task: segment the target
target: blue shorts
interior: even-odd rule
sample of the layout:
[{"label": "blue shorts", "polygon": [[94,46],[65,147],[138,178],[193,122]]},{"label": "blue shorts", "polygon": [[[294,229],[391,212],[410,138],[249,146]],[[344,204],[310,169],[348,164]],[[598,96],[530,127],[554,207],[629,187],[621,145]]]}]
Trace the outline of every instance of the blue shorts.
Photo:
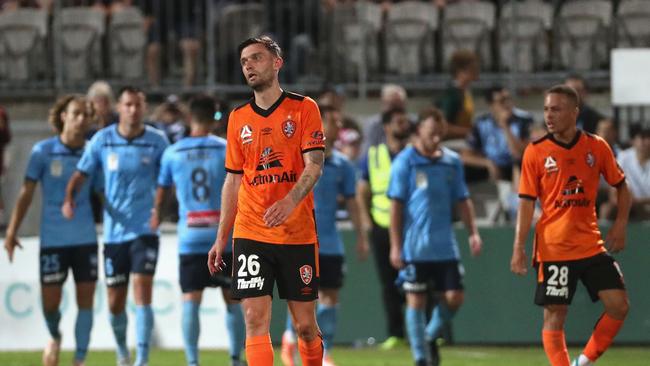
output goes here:
[{"label": "blue shorts", "polygon": [[128,286],[129,274],[133,273],[153,275],[155,272],[157,262],[159,245],[159,238],[155,235],[143,235],[133,240],[120,243],[112,243],[104,245],[104,253],[106,284],[109,287]]},{"label": "blue shorts", "polygon": [[431,289],[436,292],[443,292],[451,290],[463,290],[463,285],[462,281],[464,273],[464,269],[461,263],[457,260],[447,260],[449,261],[427,262],[417,262],[407,263],[405,268],[401,270],[398,277],[398,281],[405,292],[417,293],[421,292],[425,292]]},{"label": "blue shorts", "polygon": [[220,272],[212,276],[209,271],[207,264],[208,260],[208,254],[186,254],[180,255],[179,262],[179,275],[180,285],[183,293],[202,290],[206,287],[217,287],[230,288],[231,284],[232,264],[232,253],[224,253],[223,257],[226,267]]},{"label": "blue shorts", "polygon": [[72,269],[75,282],[93,282],[97,280],[98,262],[98,245],[95,243],[87,245],[80,245],[65,247],[45,248],[41,248],[40,253],[40,280],[42,285],[60,285],[64,283],[68,275],[69,269]]}]

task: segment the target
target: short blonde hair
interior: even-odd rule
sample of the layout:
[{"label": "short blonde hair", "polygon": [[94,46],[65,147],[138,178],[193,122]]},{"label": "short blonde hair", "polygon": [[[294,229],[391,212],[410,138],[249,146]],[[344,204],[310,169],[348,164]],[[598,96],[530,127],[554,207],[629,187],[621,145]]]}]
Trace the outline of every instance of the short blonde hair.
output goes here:
[{"label": "short blonde hair", "polygon": [[100,80],[93,83],[89,88],[87,92],[86,96],[91,99],[95,97],[103,97],[108,98],[111,105],[114,103],[114,98],[113,91],[110,85],[106,81]]}]

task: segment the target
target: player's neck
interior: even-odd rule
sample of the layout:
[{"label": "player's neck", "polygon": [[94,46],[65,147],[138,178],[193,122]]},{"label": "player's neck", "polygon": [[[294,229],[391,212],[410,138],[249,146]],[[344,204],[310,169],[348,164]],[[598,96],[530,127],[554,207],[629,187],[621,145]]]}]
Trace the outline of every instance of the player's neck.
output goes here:
[{"label": "player's neck", "polygon": [[191,127],[190,137],[203,137],[207,136],[211,133],[210,129],[206,126],[199,124],[193,124]]},{"label": "player's neck", "polygon": [[553,138],[557,141],[566,144],[568,144],[572,142],[578,132],[577,128],[574,126],[564,131],[556,133],[553,133]]},{"label": "player's neck", "polygon": [[417,142],[413,144],[413,145],[418,153],[423,156],[432,159],[436,159],[442,156],[442,151],[439,146],[436,146],[433,150],[429,150],[424,148],[423,144]]},{"label": "player's neck", "polygon": [[391,153],[398,154],[406,145],[408,141],[408,139],[399,139],[395,137],[390,134],[387,134],[386,139],[386,144]]},{"label": "player's neck", "polygon": [[62,143],[67,146],[73,148],[79,148],[85,145],[85,138],[83,134],[74,132],[69,132],[63,131],[59,136]]},{"label": "player's neck", "polygon": [[254,101],[256,105],[262,109],[266,110],[270,108],[281,96],[283,92],[278,83],[276,79],[271,86],[261,91],[254,91]]},{"label": "player's neck", "polygon": [[144,131],[145,127],[143,123],[137,124],[128,124],[120,122],[117,128],[118,131],[121,136],[127,139],[131,139],[136,137],[140,135]]}]

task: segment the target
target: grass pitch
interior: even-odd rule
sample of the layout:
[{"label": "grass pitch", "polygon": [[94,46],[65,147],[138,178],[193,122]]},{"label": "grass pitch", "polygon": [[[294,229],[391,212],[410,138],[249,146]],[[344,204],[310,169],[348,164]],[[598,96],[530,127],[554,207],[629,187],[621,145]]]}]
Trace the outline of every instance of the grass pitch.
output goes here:
[{"label": "grass pitch", "polygon": [[[441,348],[442,364],[446,366],[547,366],[548,362],[540,345],[539,347],[486,347],[448,346]],[[340,347],[334,349],[332,355],[338,366],[408,366],[413,364],[409,350],[405,348],[389,351],[381,351],[375,348],[356,349]],[[646,366],[650,364],[650,347],[613,347],[598,362],[598,366]],[[0,366],[40,366],[40,352],[2,352],[0,356]],[[181,366],[185,365],[184,353],[180,350],[174,351],[152,350],[150,365],[155,366]],[[229,366],[229,359],[227,353],[223,351],[201,351],[201,365]],[[113,352],[107,351],[91,351],[87,360],[87,366],[110,366],[115,365],[115,357]],[[71,365],[73,356],[72,352],[62,352],[60,366],[66,366]],[[281,366],[279,358],[279,349],[276,349],[276,365]],[[570,353],[573,358],[581,349],[571,349]]]}]

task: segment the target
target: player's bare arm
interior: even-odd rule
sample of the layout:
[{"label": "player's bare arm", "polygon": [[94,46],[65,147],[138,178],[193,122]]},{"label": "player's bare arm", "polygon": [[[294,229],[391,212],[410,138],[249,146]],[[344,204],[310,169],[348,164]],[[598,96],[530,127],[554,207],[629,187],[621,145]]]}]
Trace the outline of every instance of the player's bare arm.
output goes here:
[{"label": "player's bare arm", "polygon": [[478,256],[481,252],[483,244],[475,220],[475,216],[474,209],[472,201],[468,198],[459,202],[457,206],[459,210],[460,216],[466,228],[470,234],[468,239],[469,241],[469,245],[472,256]]},{"label": "player's bare arm", "polygon": [[357,249],[357,255],[360,260],[364,260],[367,259],[369,252],[369,247],[367,235],[367,231],[363,228],[361,220],[360,211],[358,206],[357,201],[354,197],[346,198],[346,207],[353,225],[356,234],[357,242],[356,251]]},{"label": "player's bare arm", "polygon": [[287,195],[269,207],[266,211],[263,219],[268,227],[273,227],[281,225],[288,218],[300,201],[302,201],[312,189],[322,174],[322,168],[324,161],[324,152],[321,150],[313,150],[304,153],[303,158],[305,163],[305,167],[298,181]]},{"label": "player's bare arm", "polygon": [[525,251],[526,242],[532,223],[535,206],[535,201],[527,198],[520,198],[519,203],[513,248],[513,252],[510,266],[513,273],[520,275],[524,275],[527,273],[528,261]]},{"label": "player's bare arm", "polygon": [[6,236],[4,244],[5,249],[7,252],[9,261],[12,262],[15,248],[17,247],[23,249],[17,238],[17,232],[31,204],[36,185],[36,183],[32,181],[26,180],[23,184],[6,232]]},{"label": "player's bare arm", "polygon": [[626,233],[626,226],[627,226],[632,199],[630,192],[625,181],[624,181],[616,187],[617,203],[618,201],[617,210],[617,216],[614,223],[607,234],[606,241],[606,246],[609,251],[615,253],[622,251],[625,247]]},{"label": "player's bare arm", "polygon": [[74,216],[74,211],[75,207],[74,198],[76,194],[81,187],[85,182],[87,178],[86,175],[79,171],[76,171],[72,176],[69,181],[65,191],[66,192],[64,200],[62,207],[62,213],[65,218],[70,219]]},{"label": "player's bare arm", "polygon": [[154,202],[154,206],[151,211],[151,215],[149,224],[152,230],[157,230],[161,222],[161,211],[165,196],[169,193],[169,188],[163,187],[158,187],[155,195]]},{"label": "player's bare arm", "polygon": [[360,211],[360,216],[362,225],[367,234],[371,229],[372,225],[372,221],[370,215],[370,208],[372,195],[371,194],[370,187],[368,182],[364,180],[359,180],[357,184],[356,200]]},{"label": "player's bare arm", "polygon": [[226,176],[222,190],[221,210],[219,226],[215,242],[210,250],[207,264],[209,269],[212,274],[219,272],[223,269],[225,265],[222,258],[222,254],[228,244],[229,234],[232,230],[236,216],[238,195],[242,179],[242,174],[237,174],[228,172]]},{"label": "player's bare arm", "polygon": [[389,258],[392,266],[397,269],[403,268],[405,264],[402,259],[402,247],[403,225],[403,219],[404,203],[398,200],[392,199],[390,209],[390,219],[391,225],[389,226],[390,252]]}]

